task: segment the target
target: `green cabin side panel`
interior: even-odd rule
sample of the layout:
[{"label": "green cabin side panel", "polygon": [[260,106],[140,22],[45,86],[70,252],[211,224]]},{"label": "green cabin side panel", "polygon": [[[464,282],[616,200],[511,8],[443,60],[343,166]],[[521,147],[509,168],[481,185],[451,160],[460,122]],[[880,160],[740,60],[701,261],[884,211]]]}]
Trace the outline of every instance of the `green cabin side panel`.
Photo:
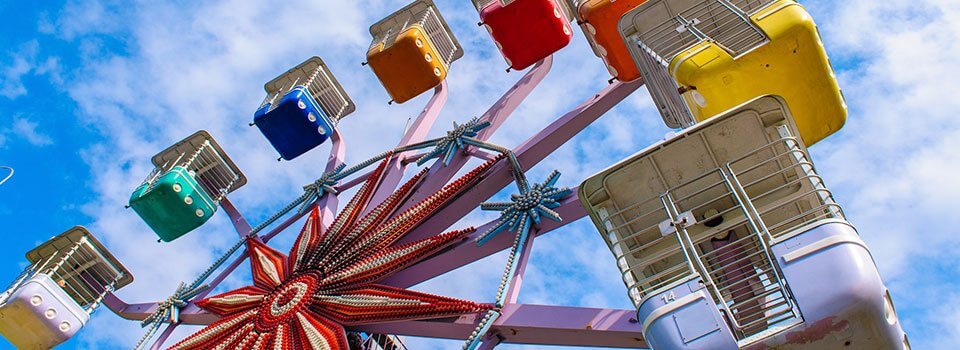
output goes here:
[{"label": "green cabin side panel", "polygon": [[215,213],[217,206],[206,192],[199,185],[195,178],[189,174],[185,168],[177,166],[165,173],[157,179],[155,184],[145,183],[138,187],[131,196],[129,206],[152,228],[162,241],[169,242],[182,236],[205,223]]}]

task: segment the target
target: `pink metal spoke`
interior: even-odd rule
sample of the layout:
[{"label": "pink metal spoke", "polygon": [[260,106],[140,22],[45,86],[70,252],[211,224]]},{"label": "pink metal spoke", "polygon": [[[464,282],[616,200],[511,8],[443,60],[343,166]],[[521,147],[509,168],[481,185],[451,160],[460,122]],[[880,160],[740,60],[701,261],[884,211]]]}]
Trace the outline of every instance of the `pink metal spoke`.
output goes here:
[{"label": "pink metal spoke", "polygon": [[[435,88],[434,94],[418,117],[405,133],[398,145],[400,147],[424,141],[429,131],[432,127],[440,113],[448,98],[448,91],[446,79],[440,85]],[[395,157],[388,165],[385,171],[384,177],[380,185],[372,197],[372,203],[377,203],[381,202],[393,192],[399,184],[403,176],[404,171],[407,167],[408,163],[404,163],[402,157]],[[365,214],[373,208],[369,208],[363,213]]]},{"label": "pink metal spoke", "polygon": [[[627,83],[616,82],[608,86],[602,91],[561,117],[518,147],[515,152],[524,168],[532,168],[552,152],[561,146],[644,84],[640,78],[636,81]],[[500,162],[471,190],[430,218],[411,233],[401,243],[414,241],[445,230],[465,215],[478,207],[480,203],[489,198],[514,180],[512,170],[507,162]],[[430,177],[434,172],[432,168],[428,180],[420,188],[428,188],[437,178]]]},{"label": "pink metal spoke", "polygon": [[225,197],[221,200],[220,204],[224,211],[229,217],[234,227],[241,239],[246,237],[253,229],[244,217],[227,197]]},{"label": "pink metal spoke", "polygon": [[[497,224],[498,220],[494,220],[476,229],[478,230],[464,241],[458,242],[442,252],[415,265],[411,266],[384,280],[382,283],[398,287],[406,288],[466,265],[511,247],[513,242],[513,237],[508,234],[496,236],[481,247],[474,242],[477,237],[491,227]],[[564,222],[556,222],[549,220],[543,221],[536,232],[531,232],[531,236],[538,236],[546,234],[586,216],[587,214],[580,204],[574,187],[572,196],[566,198],[561,202],[561,206],[555,209],[564,218]]]},{"label": "pink metal spoke", "polygon": [[[489,121],[491,125],[481,130],[475,138],[481,140],[487,140],[506,120],[532,92],[546,76],[552,67],[552,57],[548,57],[540,62],[530,70],[490,108],[480,117],[480,121]],[[406,203],[401,207],[401,211],[431,195],[441,188],[455,176],[458,171],[464,167],[469,159],[469,155],[457,154],[446,167],[441,161],[432,164],[427,177],[430,181],[422,184]]]},{"label": "pink metal spoke", "polygon": [[[648,347],[643,339],[640,326],[635,319],[636,310],[624,310],[555,306],[520,304],[510,304],[503,307],[503,314],[492,327],[491,334],[495,333],[504,338],[503,343],[522,344],[557,345],[637,349]],[[468,315],[453,319],[412,321],[374,324],[351,327],[351,330],[382,334],[452,339],[465,339],[474,329],[481,315]]]},{"label": "pink metal spoke", "polygon": [[505,300],[507,304],[515,304],[518,300],[520,291],[523,281],[523,277],[530,258],[532,254],[532,248],[538,232],[534,231],[526,238],[526,242],[522,249],[518,254],[517,258],[518,260],[516,269],[513,274],[511,282],[507,287]]}]

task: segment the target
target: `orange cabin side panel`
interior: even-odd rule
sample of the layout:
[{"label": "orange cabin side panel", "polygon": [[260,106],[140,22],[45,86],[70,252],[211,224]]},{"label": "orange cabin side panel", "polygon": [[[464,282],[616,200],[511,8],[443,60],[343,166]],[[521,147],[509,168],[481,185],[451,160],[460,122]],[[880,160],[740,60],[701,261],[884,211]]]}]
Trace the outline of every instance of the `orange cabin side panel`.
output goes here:
[{"label": "orange cabin side panel", "polygon": [[447,72],[447,67],[423,29],[416,25],[409,28],[399,35],[393,45],[387,47],[383,44],[371,48],[367,55],[367,60],[369,65],[388,92],[395,103],[403,103],[437,86],[445,79]]},{"label": "orange cabin side panel", "polygon": [[642,77],[619,31],[618,25],[622,16],[631,10],[643,4],[646,0],[590,0],[580,5],[579,10],[580,17],[585,23],[585,35],[592,37],[594,43],[599,46],[599,50],[604,61],[609,67],[611,75],[624,82],[632,81]]}]

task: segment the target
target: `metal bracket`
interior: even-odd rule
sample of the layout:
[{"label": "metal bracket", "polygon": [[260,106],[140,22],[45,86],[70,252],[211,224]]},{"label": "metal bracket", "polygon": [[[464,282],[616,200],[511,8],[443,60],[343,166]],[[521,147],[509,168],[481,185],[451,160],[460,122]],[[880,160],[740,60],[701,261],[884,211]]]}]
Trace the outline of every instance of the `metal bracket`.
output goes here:
[{"label": "metal bracket", "polygon": [[677,227],[686,227],[694,225],[698,222],[697,221],[691,210],[680,214],[676,221],[666,220],[660,223],[659,226],[662,236],[667,236],[675,234],[677,231]]}]

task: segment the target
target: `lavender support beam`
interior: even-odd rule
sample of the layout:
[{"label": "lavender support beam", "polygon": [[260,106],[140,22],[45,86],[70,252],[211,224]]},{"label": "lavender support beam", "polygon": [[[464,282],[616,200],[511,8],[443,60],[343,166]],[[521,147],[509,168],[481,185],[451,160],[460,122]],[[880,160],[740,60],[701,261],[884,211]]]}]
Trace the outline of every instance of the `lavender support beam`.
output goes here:
[{"label": "lavender support beam", "polygon": [[[429,101],[418,117],[405,133],[397,147],[400,147],[424,141],[429,131],[432,127],[440,113],[448,98],[447,83],[445,79],[440,85],[435,88],[433,96]],[[380,185],[373,195],[371,203],[380,203],[393,193],[400,182],[402,178],[407,165],[403,163],[401,157],[394,157],[384,170],[383,179]],[[372,208],[367,208],[366,213],[374,209]]]},{"label": "lavender support beam", "polygon": [[[344,141],[339,132],[335,128],[335,132],[331,135],[332,147],[324,172],[327,173],[334,171],[344,161],[346,150],[346,146]],[[335,217],[338,204],[337,195],[329,194],[317,200],[320,210],[321,224],[324,231],[331,224]],[[283,230],[283,229],[274,230],[265,236],[265,242]]]},{"label": "lavender support beam", "polygon": [[165,328],[165,329],[150,348],[150,350],[157,350],[161,349],[163,344],[170,336],[176,328],[176,325],[171,325]]},{"label": "lavender support beam", "polygon": [[[638,349],[647,347],[641,333],[640,326],[635,319],[636,310],[619,310],[519,304],[511,304],[504,307],[503,314],[494,325],[491,332],[503,337],[503,343],[553,345]],[[455,339],[465,339],[474,329],[481,315],[467,315],[458,318],[438,320],[427,320],[374,324],[352,327],[353,330],[382,334],[386,333],[404,336],[412,336]]]},{"label": "lavender support beam", "polygon": [[252,228],[245,218],[227,197],[225,197],[221,200],[220,205],[224,210],[224,211],[229,217],[233,226],[242,240],[245,237],[251,232]]},{"label": "lavender support beam", "polygon": [[491,350],[493,349],[502,342],[502,338],[496,333],[491,332],[491,333],[484,337],[482,344],[478,348],[477,350]]},{"label": "lavender support beam", "polygon": [[[608,86],[602,91],[563,116],[523,143],[515,151],[522,165],[528,169],[534,166],[628,96],[643,85],[642,78],[628,83],[616,82]],[[489,198],[514,180],[509,164],[501,162],[489,171],[480,182],[452,203],[434,215],[401,240],[400,244],[412,242],[441,232],[479,206],[481,202]],[[438,179],[428,178],[426,182],[431,184]]]},{"label": "lavender support beam", "polygon": [[[513,242],[513,236],[506,234],[497,235],[481,247],[476,245],[475,239],[481,234],[497,224],[497,219],[478,228],[468,239],[458,242],[441,252],[412,266],[408,267],[385,279],[382,283],[401,288],[407,288],[471,263],[511,247]],[[586,212],[582,207],[576,194],[576,188],[573,188],[573,195],[564,199],[559,207],[555,209],[565,221],[555,222],[551,220],[544,220],[532,235],[538,236],[546,234],[586,216]]]},{"label": "lavender support beam", "polygon": [[516,270],[514,272],[510,283],[507,287],[505,300],[506,304],[514,304],[518,301],[520,289],[522,285],[525,272],[530,258],[532,254],[532,249],[535,239],[537,236],[537,230],[530,230],[532,231],[528,237],[526,237],[526,241],[516,259],[518,259]]},{"label": "lavender support beam", "polygon": [[[552,67],[552,56],[539,62],[531,69],[491,107],[480,117],[480,121],[489,121],[490,125],[479,132],[475,138],[481,140],[488,140],[493,134],[532,92],[546,76]],[[470,157],[466,154],[457,154],[446,166],[441,162],[433,163],[425,180],[397,212],[400,213],[439,190],[455,176],[466,164]]]}]

